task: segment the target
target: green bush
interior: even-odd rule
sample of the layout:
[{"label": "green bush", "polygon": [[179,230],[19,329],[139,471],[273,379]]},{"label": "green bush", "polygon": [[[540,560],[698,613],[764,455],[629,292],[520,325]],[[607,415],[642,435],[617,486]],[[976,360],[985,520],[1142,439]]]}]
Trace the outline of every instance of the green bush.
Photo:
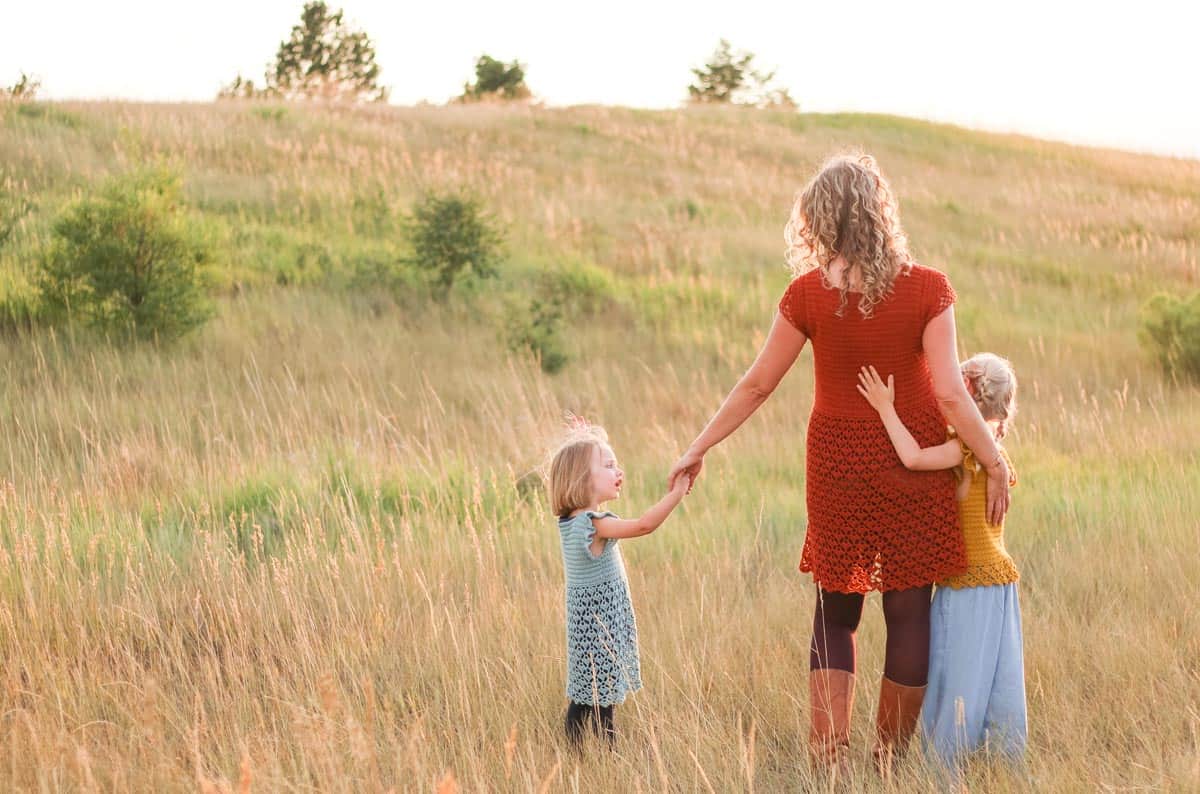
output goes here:
[{"label": "green bush", "polygon": [[54,222],[52,243],[42,256],[37,281],[45,309],[49,317],[76,319],[101,332],[115,334],[132,333],[141,338],[173,339],[204,323],[212,314],[202,280],[201,268],[209,260],[209,248],[183,206],[180,179],[164,169],[151,169],[117,177],[105,184],[98,195],[77,200]]},{"label": "green bush", "polygon": [[618,290],[615,280],[608,271],[588,262],[574,262],[567,264],[560,269],[548,270],[539,274],[538,293],[557,304],[565,313],[589,316],[612,306]]},{"label": "green bush", "polygon": [[507,341],[509,349],[514,352],[531,351],[538,359],[542,370],[550,374],[560,372],[570,360],[562,334],[564,322],[577,317],[591,318],[616,306],[617,285],[609,271],[585,262],[572,262],[556,268],[542,271],[532,280],[533,296],[528,304],[512,306],[507,325]]},{"label": "green bush", "polygon": [[531,352],[536,356],[543,371],[549,374],[558,373],[567,363],[569,358],[565,351],[561,335],[563,308],[561,300],[555,295],[532,298],[527,310],[510,316],[507,337],[509,349],[514,352]]},{"label": "green bush", "polygon": [[1186,299],[1165,293],[1156,294],[1142,307],[1140,337],[1143,345],[1159,362],[1167,374],[1186,376],[1200,381],[1200,290]]},{"label": "green bush", "polygon": [[415,207],[406,222],[412,251],[411,263],[430,277],[436,297],[443,300],[457,279],[468,273],[482,279],[496,276],[503,239],[492,218],[485,213],[479,200],[466,194],[425,194]]},{"label": "green bush", "polygon": [[517,61],[507,64],[485,54],[477,59],[475,67],[476,80],[475,84],[466,84],[459,100],[465,102],[474,100],[489,99],[518,100],[530,98],[531,92],[525,82],[524,66]]}]

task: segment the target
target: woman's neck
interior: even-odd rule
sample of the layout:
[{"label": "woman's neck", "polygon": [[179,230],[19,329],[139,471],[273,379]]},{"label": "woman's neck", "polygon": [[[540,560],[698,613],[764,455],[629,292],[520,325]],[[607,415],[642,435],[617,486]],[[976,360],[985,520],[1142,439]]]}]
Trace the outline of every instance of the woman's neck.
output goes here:
[{"label": "woman's neck", "polygon": [[852,266],[840,254],[830,262],[826,272],[831,286],[840,289],[844,286],[849,290],[856,291],[861,289],[860,279]]}]

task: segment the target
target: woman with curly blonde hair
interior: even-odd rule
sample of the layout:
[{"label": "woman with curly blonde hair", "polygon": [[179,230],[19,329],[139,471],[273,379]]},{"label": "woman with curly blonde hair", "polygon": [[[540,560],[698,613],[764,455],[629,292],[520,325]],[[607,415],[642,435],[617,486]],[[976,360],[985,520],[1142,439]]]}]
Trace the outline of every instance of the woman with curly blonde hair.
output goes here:
[{"label": "woman with curly blonde hair", "polygon": [[817,589],[810,650],[811,756],[820,767],[835,768],[845,764],[856,666],[855,637],[866,592],[880,590],[888,633],[876,722],[875,759],[882,768],[906,746],[916,727],[928,674],[931,583],[965,570],[966,556],[957,517],[954,476],[949,471],[909,471],[902,464],[872,406],[857,392],[859,369],[866,364],[895,377],[898,414],[922,447],[946,442],[948,421],[987,470],[987,512],[997,524],[1008,507],[1009,471],[994,437],[966,389],[959,371],[953,304],[956,296],[945,274],[912,261],[900,222],[897,201],[873,158],[863,155],[840,155],[827,161],[798,196],[786,227],[787,259],[796,275],[784,293],[766,342],[752,365],[671,471],[671,481],[686,473],[695,484],[707,451],[735,431],[771,394],[809,340],[813,343],[816,388],[806,436],[807,531],[799,569],[812,573]]}]

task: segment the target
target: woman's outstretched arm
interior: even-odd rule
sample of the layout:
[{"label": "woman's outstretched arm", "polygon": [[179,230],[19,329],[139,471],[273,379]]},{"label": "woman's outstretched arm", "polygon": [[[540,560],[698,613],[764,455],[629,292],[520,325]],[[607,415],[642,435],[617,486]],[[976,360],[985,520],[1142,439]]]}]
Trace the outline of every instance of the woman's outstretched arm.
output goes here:
[{"label": "woman's outstretched arm", "polygon": [[718,410],[669,473],[668,487],[673,487],[677,476],[687,473],[693,487],[703,466],[703,458],[707,451],[733,433],[771,394],[795,361],[807,341],[807,336],[777,313],[767,338],[755,361],[730,392]]},{"label": "woman's outstretched arm", "polygon": [[995,438],[966,389],[957,357],[956,329],[953,306],[950,306],[928,322],[923,333],[922,341],[936,397],[943,415],[987,470],[987,511],[989,523],[998,525],[1009,507],[1009,471]]}]

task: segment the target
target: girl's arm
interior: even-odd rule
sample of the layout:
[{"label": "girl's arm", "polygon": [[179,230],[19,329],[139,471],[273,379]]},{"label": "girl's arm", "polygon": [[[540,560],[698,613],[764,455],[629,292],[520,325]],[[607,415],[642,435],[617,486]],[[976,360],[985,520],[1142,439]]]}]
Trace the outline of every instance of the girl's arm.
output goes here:
[{"label": "girl's arm", "polygon": [[949,469],[962,463],[963,459],[960,444],[953,439],[932,447],[922,448],[899,418],[894,406],[894,377],[889,375],[886,385],[871,365],[860,369],[858,390],[878,412],[896,451],[904,466],[911,470],[938,470]]},{"label": "girl's arm", "polygon": [[952,305],[928,322],[923,333],[922,343],[929,368],[935,395],[944,416],[987,471],[987,514],[990,525],[999,525],[1010,504],[1008,466],[1001,456],[999,446],[963,383],[956,350],[956,329]]},{"label": "girl's arm", "polygon": [[795,361],[807,341],[807,336],[777,313],[767,338],[755,361],[734,387],[706,426],[671,470],[668,481],[669,487],[673,488],[678,478],[686,473],[692,485],[698,479],[706,452],[730,435],[766,401]]},{"label": "girl's arm", "polygon": [[676,483],[664,497],[637,519],[621,519],[609,516],[593,519],[593,525],[596,529],[596,539],[641,537],[655,531],[678,505],[690,486],[690,479],[686,474],[676,479]]}]

